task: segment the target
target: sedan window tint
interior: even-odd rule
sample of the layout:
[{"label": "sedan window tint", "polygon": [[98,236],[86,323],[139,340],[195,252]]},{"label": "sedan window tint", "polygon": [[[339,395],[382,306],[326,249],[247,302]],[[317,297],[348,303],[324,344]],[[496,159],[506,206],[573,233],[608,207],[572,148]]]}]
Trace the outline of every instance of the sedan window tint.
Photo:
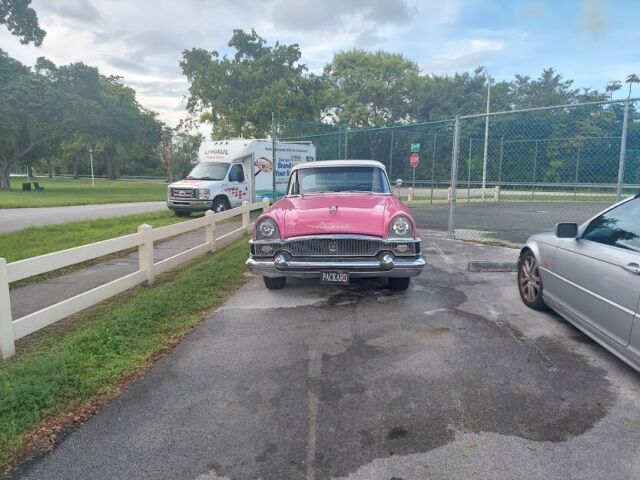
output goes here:
[{"label": "sedan window tint", "polygon": [[601,215],[592,221],[583,234],[583,238],[589,240],[600,243],[630,250],[640,252],[640,198],[636,198],[617,207]]}]

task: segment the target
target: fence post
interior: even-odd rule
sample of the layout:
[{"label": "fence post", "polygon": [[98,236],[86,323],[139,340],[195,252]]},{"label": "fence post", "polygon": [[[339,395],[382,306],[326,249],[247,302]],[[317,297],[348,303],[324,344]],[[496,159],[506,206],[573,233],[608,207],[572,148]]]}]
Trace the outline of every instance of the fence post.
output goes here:
[{"label": "fence post", "polygon": [[431,205],[433,203],[434,193],[435,171],[436,152],[436,148],[437,134],[434,134],[433,148],[432,163],[431,187],[430,196],[430,201]]},{"label": "fence post", "polygon": [[496,202],[499,201],[500,197],[500,186],[497,185],[494,190],[494,199]]},{"label": "fence post", "polygon": [[393,159],[393,152],[394,136],[394,132],[392,129],[391,133],[390,152],[389,154],[390,160],[389,177],[392,177]]},{"label": "fence post", "polygon": [[467,187],[467,203],[470,203],[470,188],[471,168],[472,146],[472,140],[470,137],[469,142],[469,148],[468,163],[467,168],[468,166]]},{"label": "fence post", "polygon": [[623,121],[619,162],[619,166],[616,196],[617,201],[620,201],[622,198],[622,190],[624,178],[625,161],[626,151],[626,146],[628,123],[629,102],[628,99],[625,103]]},{"label": "fence post", "polygon": [[245,228],[247,233],[251,233],[249,225],[250,221],[250,208],[249,210],[250,205],[248,201],[243,201],[242,206],[242,227],[244,227]]},{"label": "fence post", "polygon": [[153,285],[154,281],[154,275],[153,271],[154,261],[154,255],[152,235],[152,227],[147,224],[143,224],[138,227],[138,231],[142,237],[142,243],[138,246],[139,264],[139,269],[146,272],[147,282],[148,285]]},{"label": "fence post", "polygon": [[15,354],[15,343],[10,300],[7,264],[5,258],[0,258],[0,359],[7,359]]},{"label": "fence post", "polygon": [[535,143],[534,157],[533,176],[532,193],[532,197],[536,196],[535,195],[536,174],[537,166],[538,150],[538,146],[539,140],[536,140]]},{"label": "fence post", "polygon": [[498,190],[497,201],[499,202],[501,198],[500,196],[501,194],[501,190],[502,168],[503,159],[504,145],[504,138],[503,136],[501,137],[500,148],[499,170],[498,175]]},{"label": "fence post", "polygon": [[455,117],[452,153],[451,178],[451,191],[449,205],[448,238],[455,238],[454,217],[454,211],[456,200],[456,193],[458,169],[459,153],[460,129],[460,116]]},{"label": "fence post", "polygon": [[410,187],[408,188],[408,192],[407,201],[409,202],[413,202],[414,198],[414,191],[412,187]]},{"label": "fence post", "polygon": [[262,201],[263,203],[263,213],[264,213],[268,210],[270,205],[269,198],[265,197],[264,196]]},{"label": "fence post", "polygon": [[205,213],[205,217],[209,220],[205,227],[205,232],[206,242],[209,246],[209,252],[215,252],[216,248],[216,241],[215,232],[216,228],[215,213],[211,210],[207,210]]}]

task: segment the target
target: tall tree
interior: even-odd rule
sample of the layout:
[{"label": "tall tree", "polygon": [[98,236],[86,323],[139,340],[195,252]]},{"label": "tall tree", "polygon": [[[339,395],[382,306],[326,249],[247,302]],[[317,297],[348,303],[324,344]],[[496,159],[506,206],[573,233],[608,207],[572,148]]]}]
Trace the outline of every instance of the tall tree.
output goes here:
[{"label": "tall tree", "polygon": [[21,43],[25,44],[32,43],[37,46],[41,45],[46,33],[39,25],[37,14],[34,9],[30,6],[32,0],[0,0],[0,24],[4,24],[10,32],[19,38]]},{"label": "tall tree", "polygon": [[214,138],[222,138],[231,136],[264,137],[271,133],[271,113],[288,118],[317,119],[319,110],[319,93],[321,89],[321,79],[307,73],[307,67],[300,63],[301,52],[297,44],[289,45],[276,44],[272,47],[253,30],[249,33],[234,29],[234,34],[227,45],[236,51],[233,57],[220,56],[218,52],[195,49],[184,51],[180,67],[190,83],[190,94],[187,105],[188,111],[212,125]]},{"label": "tall tree", "polygon": [[360,127],[372,127],[390,125],[397,122],[409,120],[410,105],[414,102],[416,89],[419,81],[419,69],[417,65],[400,54],[395,54],[381,51],[371,52],[356,49],[336,54],[331,62],[323,69],[328,88],[324,110],[325,116],[340,122]]},{"label": "tall tree", "polygon": [[629,89],[628,98],[630,98],[631,97],[632,85],[640,83],[640,77],[636,74],[629,74],[624,82],[629,84]]}]

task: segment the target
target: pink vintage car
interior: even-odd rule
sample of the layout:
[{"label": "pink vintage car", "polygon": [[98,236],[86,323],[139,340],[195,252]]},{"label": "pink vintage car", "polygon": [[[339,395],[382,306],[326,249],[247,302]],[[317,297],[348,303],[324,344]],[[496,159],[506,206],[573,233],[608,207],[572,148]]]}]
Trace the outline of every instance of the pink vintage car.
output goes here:
[{"label": "pink vintage car", "polygon": [[405,205],[391,193],[389,182],[384,166],[380,162],[367,160],[349,160],[344,161],[323,161],[300,164],[292,169],[285,198],[274,203],[256,222],[251,242],[251,257],[246,261],[251,271],[262,276],[267,289],[279,289],[285,285],[287,277],[317,277],[325,284],[348,284],[352,277],[388,277],[390,289],[403,290],[408,288],[411,277],[419,275],[426,263],[420,252],[420,243],[415,222]]}]

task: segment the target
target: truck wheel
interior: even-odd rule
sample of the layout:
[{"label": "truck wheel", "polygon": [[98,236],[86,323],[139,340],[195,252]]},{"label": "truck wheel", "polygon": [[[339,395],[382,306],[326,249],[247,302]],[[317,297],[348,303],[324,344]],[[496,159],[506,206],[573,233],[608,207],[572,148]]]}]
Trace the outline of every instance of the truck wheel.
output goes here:
[{"label": "truck wheel", "polygon": [[264,285],[265,283],[266,288],[271,290],[282,289],[284,286],[286,282],[286,277],[263,277]]},{"label": "truck wheel", "polygon": [[223,198],[217,198],[213,200],[212,210],[216,213],[220,213],[225,211],[229,209],[229,206],[227,200]]},{"label": "truck wheel", "polygon": [[408,289],[410,283],[411,277],[389,277],[389,286],[391,290],[398,291],[403,291]]},{"label": "truck wheel", "polygon": [[189,217],[191,214],[191,212],[189,211],[175,210],[174,212],[176,216],[181,217]]}]

